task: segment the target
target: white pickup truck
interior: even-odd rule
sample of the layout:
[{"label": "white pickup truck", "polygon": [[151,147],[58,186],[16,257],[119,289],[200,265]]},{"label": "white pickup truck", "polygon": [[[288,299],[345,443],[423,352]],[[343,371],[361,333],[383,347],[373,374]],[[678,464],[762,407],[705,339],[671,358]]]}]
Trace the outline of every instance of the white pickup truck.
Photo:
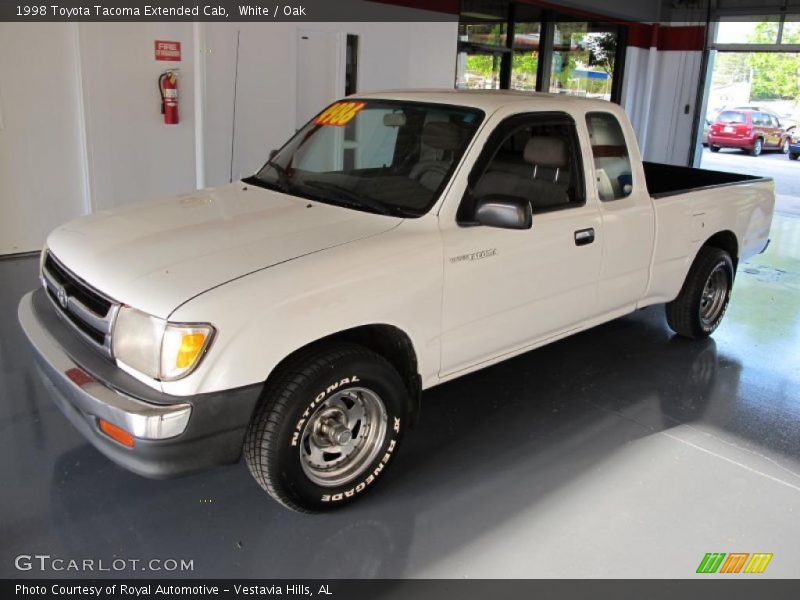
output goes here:
[{"label": "white pickup truck", "polygon": [[655,303],[666,303],[667,322],[679,335],[699,339],[713,332],[725,313],[738,263],[766,248],[774,204],[772,180],[642,162],[631,126],[619,106],[601,101],[508,92],[405,91],[364,94],[334,103],[304,126],[252,177],[227,185],[83,217],[51,232],[41,259],[42,288],[23,297],[18,314],[53,396],[73,424],[104,454],[132,471],[151,477],[171,476],[244,459],[257,482],[278,501],[293,510],[316,511],[343,505],[375,486],[398,451],[403,432],[417,418],[422,390]]}]

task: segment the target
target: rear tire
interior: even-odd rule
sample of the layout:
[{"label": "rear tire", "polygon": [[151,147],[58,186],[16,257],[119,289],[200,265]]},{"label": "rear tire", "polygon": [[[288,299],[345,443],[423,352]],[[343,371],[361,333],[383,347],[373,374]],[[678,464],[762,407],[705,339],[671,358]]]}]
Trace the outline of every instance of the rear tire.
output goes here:
[{"label": "rear tire", "polygon": [[717,153],[720,151],[721,147],[719,146],[710,145],[709,148],[712,153]]},{"label": "rear tire", "polygon": [[714,247],[704,246],[699,251],[677,298],[665,306],[667,321],[671,329],[681,336],[693,339],[702,339],[713,333],[722,320],[727,309],[734,278],[734,270],[731,256],[725,251]]},{"label": "rear tire", "polygon": [[749,154],[754,157],[757,157],[761,155],[763,151],[763,141],[759,137],[755,142],[753,146],[749,151]]},{"label": "rear tire", "polygon": [[374,487],[386,470],[387,464],[398,452],[410,404],[410,396],[400,375],[384,358],[359,345],[343,343],[307,351],[284,366],[270,378],[247,433],[244,450],[247,465],[254,478],[267,493],[286,507],[299,512],[313,512],[333,509],[355,500]]}]

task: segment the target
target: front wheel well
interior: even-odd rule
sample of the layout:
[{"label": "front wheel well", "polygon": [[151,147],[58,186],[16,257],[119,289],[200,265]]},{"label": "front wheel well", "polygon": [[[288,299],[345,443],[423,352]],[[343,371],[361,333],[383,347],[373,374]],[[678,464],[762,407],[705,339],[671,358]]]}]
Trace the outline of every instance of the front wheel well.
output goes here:
[{"label": "front wheel well", "polygon": [[384,324],[371,324],[352,328],[329,335],[302,346],[283,359],[273,370],[267,381],[277,373],[288,363],[300,359],[302,355],[321,346],[329,346],[339,342],[354,343],[365,347],[386,359],[397,371],[405,383],[412,401],[411,414],[413,423],[418,417],[421,392],[421,378],[419,374],[417,355],[410,337],[402,330],[392,325]]}]

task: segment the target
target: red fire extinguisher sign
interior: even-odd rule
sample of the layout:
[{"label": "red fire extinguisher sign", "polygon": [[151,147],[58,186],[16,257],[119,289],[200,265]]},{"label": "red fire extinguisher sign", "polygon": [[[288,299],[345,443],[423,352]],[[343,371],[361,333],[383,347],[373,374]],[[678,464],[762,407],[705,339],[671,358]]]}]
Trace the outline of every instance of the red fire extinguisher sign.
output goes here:
[{"label": "red fire extinguisher sign", "polygon": [[155,60],[160,61],[170,61],[177,62],[181,61],[181,42],[177,41],[171,41],[155,40]]}]

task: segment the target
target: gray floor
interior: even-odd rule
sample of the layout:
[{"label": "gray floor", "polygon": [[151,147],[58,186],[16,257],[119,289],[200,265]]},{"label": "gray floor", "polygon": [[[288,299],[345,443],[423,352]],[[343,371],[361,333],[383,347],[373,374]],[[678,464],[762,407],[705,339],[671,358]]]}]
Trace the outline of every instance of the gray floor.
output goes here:
[{"label": "gray floor", "polygon": [[666,328],[662,307],[654,307],[427,392],[421,426],[408,437],[402,452],[383,484],[361,502],[333,515],[301,516],[278,508],[250,479],[244,464],[178,480],[150,482],[116,467],[86,443],[53,406],[37,380],[15,318],[18,298],[36,284],[34,259],[0,260],[0,576],[42,576],[36,572],[16,572],[12,558],[20,554],[47,554],[67,559],[170,558],[193,560],[193,576],[276,577],[691,577],[705,552],[773,552],[773,560],[762,577],[800,577],[800,218],[777,216],[768,252],[741,266],[728,317],[713,339],[698,344],[674,338]]}]

